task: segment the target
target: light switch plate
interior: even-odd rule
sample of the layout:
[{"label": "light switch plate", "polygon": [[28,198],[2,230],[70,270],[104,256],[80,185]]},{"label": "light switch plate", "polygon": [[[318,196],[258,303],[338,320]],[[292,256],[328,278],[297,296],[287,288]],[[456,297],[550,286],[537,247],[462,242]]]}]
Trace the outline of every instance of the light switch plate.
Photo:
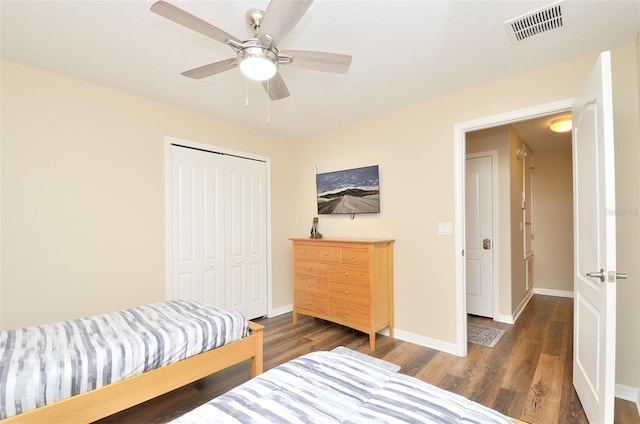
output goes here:
[{"label": "light switch plate", "polygon": [[439,222],[438,225],[438,235],[451,235],[452,229],[451,223],[449,222]]}]

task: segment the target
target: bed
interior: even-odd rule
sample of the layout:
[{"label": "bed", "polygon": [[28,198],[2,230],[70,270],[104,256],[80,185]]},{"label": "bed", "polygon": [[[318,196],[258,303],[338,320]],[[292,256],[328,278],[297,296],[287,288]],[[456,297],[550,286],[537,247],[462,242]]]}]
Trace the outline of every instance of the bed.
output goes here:
[{"label": "bed", "polygon": [[522,422],[508,417],[463,397],[431,385],[416,378],[399,373],[398,366],[340,346],[331,352],[324,351],[312,352],[278,366],[172,421],[173,424],[230,423],[312,423],[316,424],[331,423],[420,423],[511,424]]},{"label": "bed", "polygon": [[90,422],[110,415],[190,383],[245,360],[251,360],[251,373],[254,378],[263,371],[263,326],[245,320],[240,313],[186,300],[176,300],[146,305],[96,316],[0,332],[0,417],[3,423],[49,423]]}]

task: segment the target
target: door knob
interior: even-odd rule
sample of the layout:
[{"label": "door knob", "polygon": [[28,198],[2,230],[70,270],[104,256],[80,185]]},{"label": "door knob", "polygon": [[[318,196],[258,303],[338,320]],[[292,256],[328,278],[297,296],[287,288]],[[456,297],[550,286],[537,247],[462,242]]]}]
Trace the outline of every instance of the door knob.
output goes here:
[{"label": "door knob", "polygon": [[[618,279],[626,279],[628,278],[627,274],[623,273],[618,273],[616,272],[612,271],[608,273],[609,282],[613,282]],[[602,269],[598,272],[588,272],[586,275],[593,278],[598,278],[602,281],[600,282],[605,282],[607,275],[605,275],[605,273],[603,269]]]},{"label": "door knob", "polygon": [[488,250],[491,249],[491,240],[487,238],[483,239],[483,248],[484,250]]},{"label": "door knob", "polygon": [[601,282],[605,282],[605,274],[603,269],[599,269],[601,270],[598,272],[588,272],[585,274],[589,277],[594,278],[599,278]]}]

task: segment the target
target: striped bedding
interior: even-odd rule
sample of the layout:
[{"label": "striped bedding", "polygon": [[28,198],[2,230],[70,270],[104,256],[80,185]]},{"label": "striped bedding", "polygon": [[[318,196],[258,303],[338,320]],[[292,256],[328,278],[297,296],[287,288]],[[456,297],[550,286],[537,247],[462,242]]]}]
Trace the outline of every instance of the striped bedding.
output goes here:
[{"label": "striped bedding", "polygon": [[142,306],[102,315],[0,332],[0,419],[15,415],[75,395],[80,394],[215,348],[247,336],[249,332],[247,322],[242,314],[192,301],[176,300]]},{"label": "striped bedding", "polygon": [[420,380],[397,372],[399,367],[340,346],[332,352],[314,352],[300,357],[272,369],[176,419],[171,424],[230,423],[354,423],[439,423],[514,424],[511,420],[497,412],[458,395],[438,388]]}]

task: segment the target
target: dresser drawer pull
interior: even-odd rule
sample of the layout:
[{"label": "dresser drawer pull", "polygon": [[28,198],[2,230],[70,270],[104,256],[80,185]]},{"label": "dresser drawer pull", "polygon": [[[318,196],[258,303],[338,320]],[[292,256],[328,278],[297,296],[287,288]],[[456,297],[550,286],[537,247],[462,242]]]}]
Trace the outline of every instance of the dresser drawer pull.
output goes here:
[{"label": "dresser drawer pull", "polygon": [[308,288],[312,287],[312,285],[313,284],[309,283],[305,286]]},{"label": "dresser drawer pull", "polygon": [[347,273],[346,271],[344,274],[345,277],[348,277],[349,275],[348,271]]},{"label": "dresser drawer pull", "polygon": [[303,256],[304,255],[306,254],[306,250],[304,250],[301,252]]},{"label": "dresser drawer pull", "polygon": [[328,256],[328,252],[325,252],[324,255],[325,257]]},{"label": "dresser drawer pull", "polygon": [[349,315],[349,310],[345,310],[344,313],[345,315]]},{"label": "dresser drawer pull", "polygon": [[355,253],[354,255],[353,253],[351,256],[352,259],[355,259],[356,257]]},{"label": "dresser drawer pull", "polygon": [[308,267],[307,266],[306,271],[311,271],[312,269],[312,267]]},{"label": "dresser drawer pull", "polygon": [[344,293],[345,295],[349,295],[349,291],[347,290],[345,290]]},{"label": "dresser drawer pull", "polygon": [[306,305],[310,305],[313,303],[310,301],[305,302],[308,304]]}]

